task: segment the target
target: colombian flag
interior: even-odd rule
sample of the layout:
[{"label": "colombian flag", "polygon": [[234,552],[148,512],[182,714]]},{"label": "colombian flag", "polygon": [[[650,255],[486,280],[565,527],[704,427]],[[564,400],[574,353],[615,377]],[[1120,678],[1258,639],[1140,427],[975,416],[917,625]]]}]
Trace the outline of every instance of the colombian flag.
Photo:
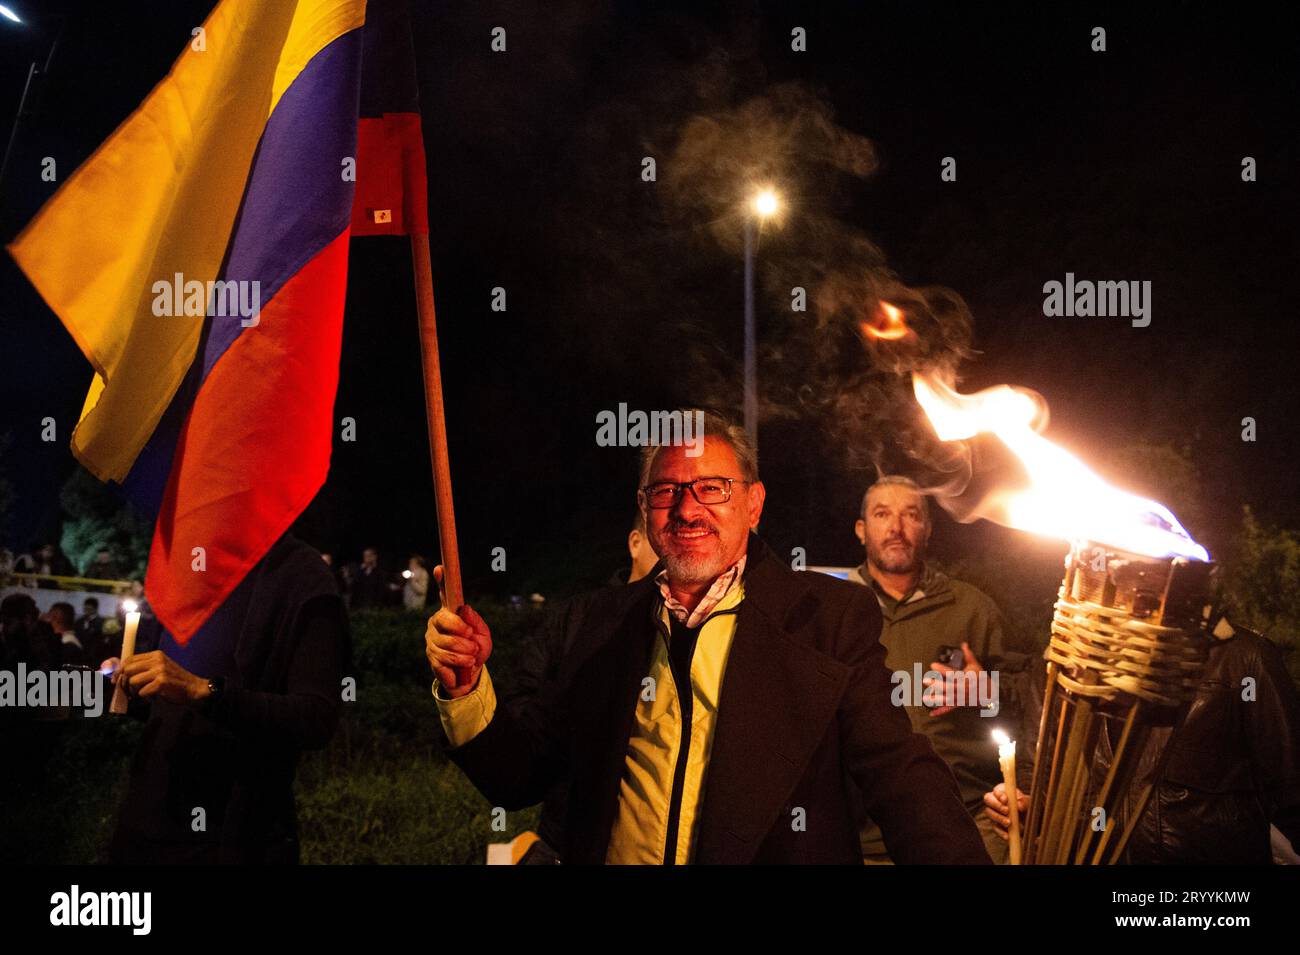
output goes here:
[{"label": "colombian flag", "polygon": [[[393,5],[372,0],[375,23],[367,25],[366,0],[222,0],[164,79],[141,105],[72,176],[9,247],[14,258],[69,331],[94,368],[95,378],[72,440],[72,451],[97,478],[123,483],[134,498],[158,509],[145,587],[152,608],[177,641],[184,645],[312,500],[327,476],[338,375],[349,241],[357,198],[366,197],[355,218],[374,222],[367,234],[427,227],[424,165],[408,27]],[[404,71],[362,69],[371,50],[378,61],[394,49],[407,57]],[[404,27],[404,38],[380,37],[380,28]],[[364,88],[374,120],[360,120]]]}]

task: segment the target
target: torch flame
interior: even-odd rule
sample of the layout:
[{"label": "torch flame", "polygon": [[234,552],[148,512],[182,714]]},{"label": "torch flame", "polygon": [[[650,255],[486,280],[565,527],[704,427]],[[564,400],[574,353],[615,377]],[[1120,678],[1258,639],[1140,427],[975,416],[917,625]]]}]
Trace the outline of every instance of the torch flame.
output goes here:
[{"label": "torch flame", "polygon": [[897,341],[905,338],[913,334],[904,319],[904,314],[900,309],[888,302],[881,300],[879,304],[878,321],[873,323],[864,319],[861,325],[863,333],[875,339],[885,341]]},{"label": "torch flame", "polygon": [[1194,541],[1169,510],[1159,503],[1110,486],[1072,454],[1040,435],[1033,426],[1044,410],[1033,396],[1002,384],[967,396],[958,393],[931,374],[913,373],[913,391],[941,441],[967,440],[982,432],[995,435],[1019,458],[1029,477],[1028,489],[1004,489],[990,497],[973,516],[986,518],[1008,526],[1071,541],[1094,541],[1151,557],[1180,557],[1208,561],[1207,551]]},{"label": "torch flame", "polygon": [[[1047,424],[1046,403],[1035,393],[1002,384],[970,395],[961,395],[933,373],[913,372],[914,394],[941,441],[969,440],[980,434],[993,434],[1019,459],[1028,476],[1028,488],[999,487],[963,519],[984,518],[1004,525],[1073,542],[1092,541],[1150,557],[1182,557],[1208,562],[1208,552],[1194,541],[1169,510],[1161,504],[1108,485],[1083,462],[1039,433]],[[913,334],[901,309],[881,299],[878,321],[860,323],[865,336],[882,341],[898,341]]]}]

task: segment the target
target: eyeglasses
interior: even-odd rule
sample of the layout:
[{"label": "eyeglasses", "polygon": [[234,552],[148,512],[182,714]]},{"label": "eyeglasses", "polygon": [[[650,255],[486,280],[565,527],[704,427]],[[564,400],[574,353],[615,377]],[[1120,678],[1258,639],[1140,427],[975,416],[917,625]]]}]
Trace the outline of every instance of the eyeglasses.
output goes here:
[{"label": "eyeglasses", "polygon": [[640,489],[644,495],[649,509],[667,509],[675,506],[681,498],[683,489],[689,488],[694,499],[702,505],[714,505],[726,503],[731,499],[733,483],[748,484],[752,482],[739,479],[720,477],[707,477],[688,482],[663,482],[646,485]]}]

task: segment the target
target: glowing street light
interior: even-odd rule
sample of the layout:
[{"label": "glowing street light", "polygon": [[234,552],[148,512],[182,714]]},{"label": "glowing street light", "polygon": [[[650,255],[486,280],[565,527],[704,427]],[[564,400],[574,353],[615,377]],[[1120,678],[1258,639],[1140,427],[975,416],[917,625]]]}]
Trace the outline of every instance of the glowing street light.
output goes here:
[{"label": "glowing street light", "polygon": [[780,206],[779,197],[772,189],[764,189],[755,195],[752,205],[754,210],[759,217],[765,219],[770,217],[776,213]]},{"label": "glowing street light", "polygon": [[744,233],[744,251],[745,255],[744,274],[744,425],[752,440],[757,447],[756,335],[754,313],[754,252],[756,225],[774,216],[780,210],[781,204],[777,193],[770,187],[764,187],[754,195],[749,204],[749,214],[745,214]]},{"label": "glowing street light", "polygon": [[23,22],[14,11],[7,6],[3,5],[0,5],[0,15],[9,20],[15,23],[22,24]]}]

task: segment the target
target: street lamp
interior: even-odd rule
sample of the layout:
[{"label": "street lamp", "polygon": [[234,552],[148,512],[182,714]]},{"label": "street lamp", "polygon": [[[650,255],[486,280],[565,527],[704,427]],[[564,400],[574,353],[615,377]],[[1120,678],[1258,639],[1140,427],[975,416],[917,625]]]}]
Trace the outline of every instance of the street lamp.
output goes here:
[{"label": "street lamp", "polygon": [[779,200],[775,192],[770,189],[764,189],[755,196],[753,202],[754,211],[762,218],[767,218],[776,213],[779,207]]},{"label": "street lamp", "polygon": [[757,227],[777,213],[781,207],[779,197],[771,187],[760,189],[750,200],[744,222],[744,427],[757,447],[757,419],[756,340],[754,306],[754,250]]},{"label": "street lamp", "polygon": [[[61,18],[58,32],[50,44],[43,67],[35,61],[31,63],[5,150],[0,163],[0,194],[2,194],[5,178],[33,86],[35,82],[39,84],[50,71],[58,45],[67,22],[66,18]],[[19,25],[25,29],[29,28],[29,24],[19,17],[17,13],[7,5],[0,4],[0,17]]]}]

